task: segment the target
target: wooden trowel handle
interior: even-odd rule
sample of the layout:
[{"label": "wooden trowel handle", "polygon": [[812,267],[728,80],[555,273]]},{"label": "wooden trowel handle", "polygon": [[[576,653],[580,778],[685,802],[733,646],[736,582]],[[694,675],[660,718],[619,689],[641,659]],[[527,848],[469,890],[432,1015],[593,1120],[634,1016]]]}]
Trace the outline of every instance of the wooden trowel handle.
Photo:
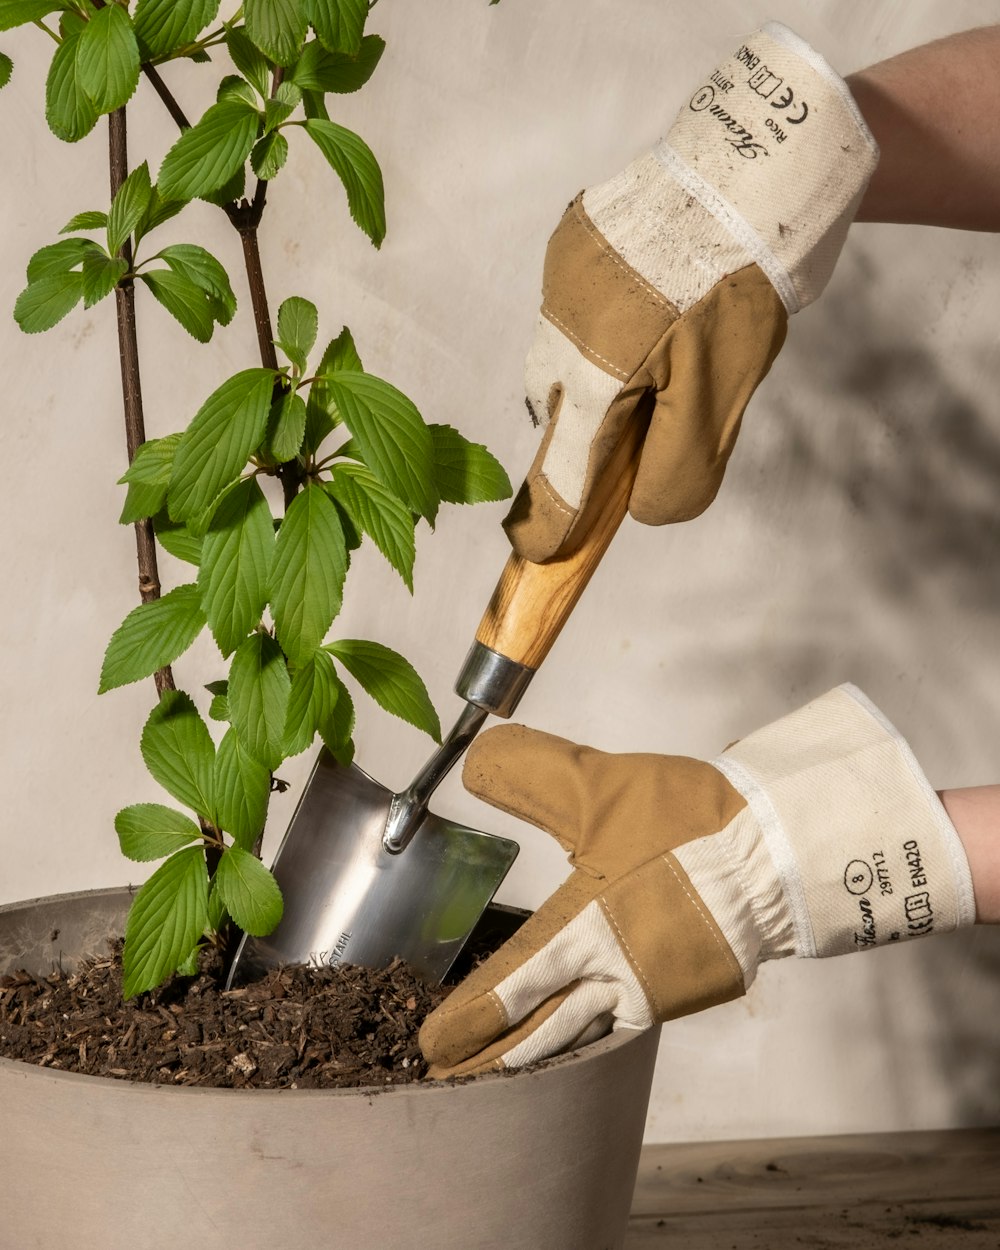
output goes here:
[{"label": "wooden trowel handle", "polygon": [[602,558],[627,511],[645,432],[645,421],[633,418],[595,487],[580,526],[581,541],[569,554],[539,565],[513,554],[508,559],[477,631],[476,640],[493,651],[531,670],[537,669],[549,651]]}]

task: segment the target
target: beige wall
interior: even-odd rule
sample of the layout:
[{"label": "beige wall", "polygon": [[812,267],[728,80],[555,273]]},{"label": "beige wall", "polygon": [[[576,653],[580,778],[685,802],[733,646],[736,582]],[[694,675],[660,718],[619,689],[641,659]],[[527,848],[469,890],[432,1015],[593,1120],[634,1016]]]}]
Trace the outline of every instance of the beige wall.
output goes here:
[{"label": "beige wall", "polygon": [[[719,502],[703,519],[669,531],[626,529],[522,708],[523,720],[603,747],[705,754],[843,679],[858,681],[908,735],[936,785],[997,780],[1000,443],[996,238],[868,225],[855,228],[828,293],[794,320],[786,349],[754,402]],[[383,0],[372,17],[390,48],[371,86],[335,114],[369,140],[386,170],[390,235],[378,254],[350,224],[337,182],[303,140],[271,192],[262,245],[273,305],[292,292],[315,300],[327,332],[351,324],[368,368],[397,382],[433,418],[489,443],[515,478],[528,463],[535,437],[524,415],[520,371],[534,321],[543,244],[569,197],[582,186],[611,174],[659,135],[698,77],[732,42],[768,16],[785,20],[845,72],[930,38],[995,19],[995,5],[977,0],[843,0],[697,4],[642,0],[506,0],[494,9],[481,0]],[[0,767],[0,901],[137,879],[118,853],[111,820],[121,804],[158,797],[140,762],[136,736],[152,700],[146,687],[95,697],[102,647],[136,595],[130,531],[117,527],[123,465],[114,327],[110,302],[31,339],[0,320],[4,459]],[[856,959],[766,966],[748,999],[666,1027],[647,1134],[654,1140],[966,1125],[1000,1117],[1000,946],[995,932],[979,932]],[[357,559],[341,635],[375,637],[408,653],[425,676],[445,719],[459,710],[449,688],[506,552],[497,509],[449,510],[418,556],[415,600],[374,559]],[[27,257],[78,210],[106,205],[106,160],[100,135],[68,149],[40,124],[45,36],[0,37],[17,62],[17,78],[0,96],[5,173],[0,185],[0,309],[11,309]],[[206,349],[143,300],[140,330],[150,435],[179,429],[223,376],[255,361],[236,239],[217,210],[195,206],[162,234],[205,242],[233,272],[244,315]],[[543,837],[474,803],[451,778],[437,805],[451,815],[523,838],[523,853],[502,897],[535,906],[559,880],[565,863]],[[358,736],[360,761],[384,782],[404,784],[426,754],[425,739],[379,714],[364,714]],[[174,134],[144,83],[131,130],[133,153],[157,163]],[[207,644],[176,667],[191,689],[222,672]],[[173,69],[166,70],[192,113],[210,101]],[[287,821],[292,795],[275,803],[274,833]],[[298,786],[303,759],[284,772]],[[167,560],[166,579],[188,580]]]}]

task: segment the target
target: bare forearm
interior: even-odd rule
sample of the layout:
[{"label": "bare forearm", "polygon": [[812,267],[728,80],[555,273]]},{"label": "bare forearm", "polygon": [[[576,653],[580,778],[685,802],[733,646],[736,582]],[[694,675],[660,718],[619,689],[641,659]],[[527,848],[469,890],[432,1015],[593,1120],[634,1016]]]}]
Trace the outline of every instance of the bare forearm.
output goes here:
[{"label": "bare forearm", "polygon": [[940,791],[942,802],[963,843],[972,875],[978,923],[1000,923],[1000,784]]},{"label": "bare forearm", "polygon": [[847,82],[881,149],[880,162],[859,210],[856,220],[930,225],[973,230],[1000,231],[1000,25],[957,34],[912,50],[849,76]]}]

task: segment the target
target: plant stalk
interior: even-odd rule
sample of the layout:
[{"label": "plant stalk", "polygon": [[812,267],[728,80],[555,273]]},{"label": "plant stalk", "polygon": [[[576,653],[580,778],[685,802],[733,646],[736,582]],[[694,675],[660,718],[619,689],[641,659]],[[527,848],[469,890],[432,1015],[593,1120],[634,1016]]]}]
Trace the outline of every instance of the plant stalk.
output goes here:
[{"label": "plant stalk", "polygon": [[[138,350],[133,281],[128,277],[115,290],[127,456],[130,465],[139,447],[145,440],[145,433]],[[141,601],[146,603],[160,598],[160,586],[153,526],[148,518],[134,524]],[[128,174],[126,113],[125,106],[109,114],[109,147],[111,192],[112,200]],[[176,688],[170,667],[166,666],[155,673],[154,678],[158,694]],[[131,269],[133,257],[130,241],[126,241],[120,253]]]}]

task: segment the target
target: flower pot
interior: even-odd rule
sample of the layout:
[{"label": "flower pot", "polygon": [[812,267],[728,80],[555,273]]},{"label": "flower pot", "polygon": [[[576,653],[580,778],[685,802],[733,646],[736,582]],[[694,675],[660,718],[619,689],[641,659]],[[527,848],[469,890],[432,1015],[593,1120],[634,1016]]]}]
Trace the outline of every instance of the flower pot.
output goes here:
[{"label": "flower pot", "polygon": [[[430,1083],[375,1090],[246,1091],[155,1086],[67,1073],[0,1059],[0,1169],[6,1201],[0,1223],[0,1250],[234,1250],[611,1250],[622,1247],[638,1161],[659,1031],[622,1032],[526,1073],[490,1076],[458,1085]],[[64,895],[0,907],[0,975],[21,966],[42,974],[104,949],[108,934],[121,932],[131,894],[122,888]]]}]

